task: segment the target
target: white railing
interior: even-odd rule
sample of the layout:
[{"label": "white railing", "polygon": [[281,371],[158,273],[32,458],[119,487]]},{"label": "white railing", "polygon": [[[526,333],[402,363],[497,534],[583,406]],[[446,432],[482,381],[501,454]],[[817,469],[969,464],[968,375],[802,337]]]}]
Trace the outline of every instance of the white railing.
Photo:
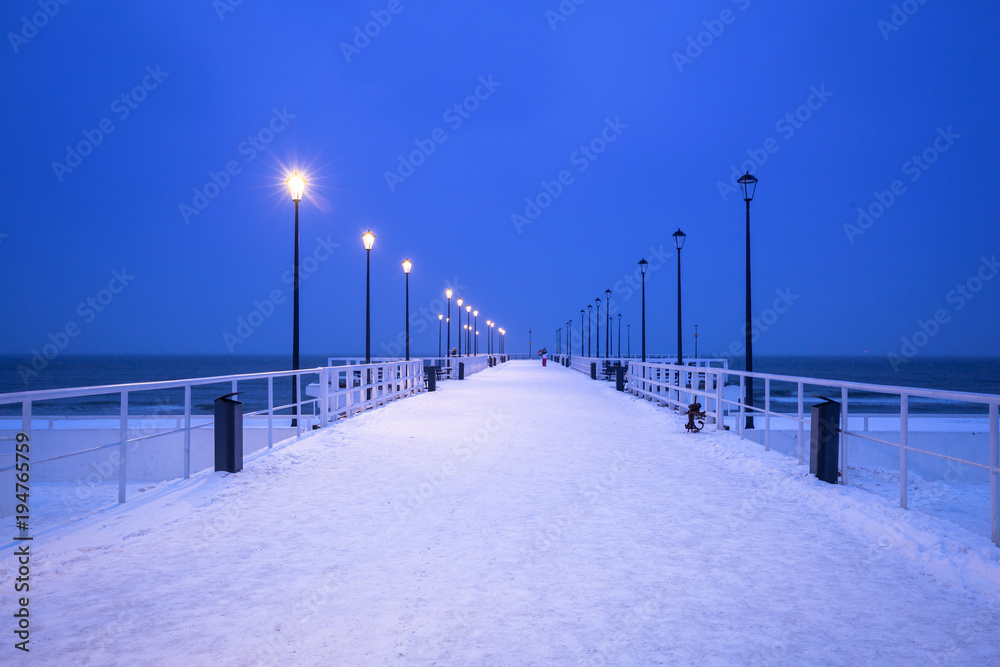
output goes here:
[{"label": "white railing", "polygon": [[[419,361],[426,367],[439,367],[438,375],[440,379],[458,379],[458,363],[464,363],[464,376],[467,377],[472,374],[477,373],[489,367],[489,355],[479,353],[479,355],[439,357],[420,357]],[[346,366],[364,365],[364,358],[342,357],[328,357],[328,368],[342,368]],[[494,363],[499,363],[500,355],[493,355]],[[402,361],[399,359],[393,359],[389,361]],[[378,362],[383,363],[384,359]]]},{"label": "white railing", "polygon": [[[804,462],[805,425],[812,421],[805,411],[806,386],[835,389],[833,398],[838,398],[841,406],[840,449],[841,483],[847,483],[848,437],[898,449],[899,501],[901,508],[907,509],[908,454],[919,454],[988,471],[990,487],[991,540],[1000,547],[1000,411],[1000,396],[974,393],[916,388],[710,368],[692,370],[689,366],[631,362],[628,373],[629,392],[683,410],[691,396],[705,397],[704,405],[710,407],[713,420],[719,429],[724,428],[725,413],[736,416],[735,427],[742,439],[748,437],[747,417],[763,417],[762,445],[770,451],[773,432],[771,418],[797,421],[797,452],[799,465]],[[912,446],[909,442],[910,399],[923,399],[980,406],[985,409],[988,420],[988,435],[981,461]],[[876,437],[867,430],[850,430],[850,391],[893,397],[899,401],[899,442]],[[778,412],[772,408],[772,387],[778,383],[793,385],[796,399],[796,413]],[[748,378],[763,382],[763,405],[748,406],[744,400]],[[731,377],[739,378],[739,399],[726,398],[723,389]],[[760,432],[758,427],[749,432]]]},{"label": "white railing", "polygon": [[[128,455],[139,443],[183,433],[183,479],[190,478],[192,434],[197,430],[214,425],[214,416],[194,415],[192,408],[192,388],[226,383],[234,394],[251,382],[267,382],[267,408],[247,413],[243,416],[267,420],[267,448],[273,447],[275,440],[275,418],[294,421],[295,437],[312,433],[314,424],[321,428],[341,417],[350,416],[423,391],[423,374],[421,361],[352,366],[348,369],[323,367],[299,370],[222,376],[169,381],[44,390],[0,394],[0,405],[21,404],[20,431],[31,437],[33,425],[33,405],[43,401],[117,395],[120,408],[117,417],[110,415],[102,419],[117,423],[118,437],[113,441],[73,450],[68,446],[30,460],[33,467],[111,449],[110,465],[117,468],[119,504],[126,502]],[[154,433],[129,437],[135,431],[137,416],[130,414],[130,398],[139,393],[163,390],[183,390],[183,416],[172,416],[183,420],[174,428],[156,428]],[[290,378],[297,387],[297,402],[276,405],[274,399],[274,381],[278,378]],[[302,391],[303,378],[317,377],[321,395],[307,399]],[[343,388],[333,380],[357,373],[361,382],[345,382]],[[0,475],[13,475],[14,465],[1,465]],[[9,429],[11,435],[4,434],[0,439],[13,442],[15,429]],[[13,460],[13,453],[0,452],[4,459]],[[304,409],[305,405],[313,408],[309,414]]]},{"label": "white railing", "polygon": [[[571,359],[571,368],[590,376],[591,372],[591,363],[597,363],[597,379],[605,379],[609,377],[606,371],[609,363],[612,367],[616,362],[626,367],[631,363],[642,363],[634,357],[613,357],[609,358],[599,357],[589,357],[573,355]],[[724,358],[687,358],[687,367],[704,368],[728,368],[728,360]],[[670,357],[663,361],[656,361],[652,363],[673,363],[676,357]],[[647,355],[647,360],[653,358]]]}]

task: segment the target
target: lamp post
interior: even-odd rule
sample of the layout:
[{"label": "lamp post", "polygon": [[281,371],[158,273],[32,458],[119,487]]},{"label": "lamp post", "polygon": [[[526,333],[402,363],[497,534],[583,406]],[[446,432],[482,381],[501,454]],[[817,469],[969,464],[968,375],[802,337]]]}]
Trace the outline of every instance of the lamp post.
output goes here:
[{"label": "lamp post", "polygon": [[560,347],[562,336],[562,327],[556,329],[556,335],[557,333],[556,340],[555,353],[558,354],[560,353]]},{"label": "lamp post", "polygon": [[466,335],[466,356],[470,356],[472,351],[471,348],[471,333],[472,329],[471,318],[471,313],[472,309],[471,305],[466,305],[467,318]]},{"label": "lamp post", "polygon": [[[292,370],[299,370],[300,365],[299,354],[299,263],[299,203],[304,193],[306,181],[295,172],[286,182],[292,199],[294,203],[294,257],[293,280],[293,330],[292,353]],[[298,376],[292,376],[292,403],[296,406],[294,410],[296,415],[298,414]],[[297,419],[292,419],[292,427],[297,426]]]},{"label": "lamp post", "polygon": [[605,348],[605,357],[610,359],[611,344],[610,340],[611,328],[610,324],[612,320],[610,309],[610,297],[612,293],[611,289],[606,289],[605,293],[606,295],[606,325]]},{"label": "lamp post", "polygon": [[457,335],[458,342],[457,349],[457,356],[461,358],[462,340],[462,335],[461,316],[463,300],[462,298],[458,298],[456,301],[458,308],[458,326],[456,331]]},{"label": "lamp post", "polygon": [[592,314],[593,305],[587,305],[587,326],[588,330],[587,337],[587,356],[591,357],[592,353],[591,340],[591,334],[593,329]]},{"label": "lamp post", "polygon": [[581,321],[581,354],[580,352],[581,357],[585,356],[584,352],[583,333],[585,329],[584,317],[585,313],[584,309],[580,309]]},{"label": "lamp post", "polygon": [[405,276],[405,281],[406,285],[405,292],[405,314],[406,320],[405,324],[406,352],[406,361],[410,361],[410,342],[409,319],[408,279],[413,264],[408,259],[404,259],[402,266]]},{"label": "lamp post", "polygon": [[[371,364],[370,335],[370,252],[374,244],[375,236],[369,229],[362,238],[366,252],[366,361],[366,365]],[[367,369],[367,383],[369,387],[366,392],[367,400],[371,400],[371,387],[372,375],[371,368]]]},{"label": "lamp post", "polygon": [[678,273],[677,286],[678,291],[677,306],[678,312],[677,316],[678,338],[678,348],[677,365],[683,365],[682,346],[682,320],[681,297],[681,251],[686,239],[686,234],[679,229],[672,235],[675,241],[675,246],[678,251],[678,258],[677,269]]},{"label": "lamp post", "polygon": [[532,348],[533,347],[532,342],[532,330],[533,329],[529,328],[529,359],[531,358]]},{"label": "lamp post", "polygon": [[451,299],[453,295],[453,291],[450,288],[445,291],[448,305],[447,310],[447,316],[448,328],[446,336],[446,354],[449,359],[451,355],[450,334],[450,326],[451,304]]},{"label": "lamp post", "polygon": [[596,297],[595,301],[596,305],[596,328],[597,326],[595,342],[596,343],[597,357],[600,358],[600,299]]},{"label": "lamp post", "polygon": [[648,267],[648,262],[643,258],[638,262],[640,269],[642,278],[641,297],[641,354],[642,362],[646,363],[646,337],[645,314],[645,293],[644,289],[645,281],[645,277]]},{"label": "lamp post", "polygon": [[442,328],[443,314],[439,314],[439,353],[438,357],[441,358],[442,346]]},{"label": "lamp post", "polygon": [[[758,179],[748,172],[737,180],[743,192],[746,206],[746,301],[745,322],[746,370],[750,374],[753,369],[752,357],[751,298],[751,265],[750,242],[750,204],[754,196]],[[750,429],[754,428],[752,409],[754,405],[753,386],[753,378],[748,375],[746,379],[746,389],[745,404],[747,409],[745,423],[745,428]]]},{"label": "lamp post", "polygon": [[630,348],[630,324],[628,324],[627,327],[627,334],[628,338],[627,343],[627,357],[631,359]]},{"label": "lamp post", "polygon": [[566,348],[566,352],[568,356],[572,357],[572,320],[568,320],[566,324],[567,328]]},{"label": "lamp post", "polygon": [[695,332],[694,336],[695,342],[695,357],[697,360],[698,356],[698,325],[695,325]]},{"label": "lamp post", "polygon": [[618,315],[618,344],[617,355],[620,360],[621,357],[621,329],[622,315],[620,312]]},{"label": "lamp post", "polygon": [[478,310],[473,311],[474,321],[474,329],[476,338],[475,339],[475,350],[474,352],[475,356],[478,356],[478,336],[479,332],[478,327]]}]

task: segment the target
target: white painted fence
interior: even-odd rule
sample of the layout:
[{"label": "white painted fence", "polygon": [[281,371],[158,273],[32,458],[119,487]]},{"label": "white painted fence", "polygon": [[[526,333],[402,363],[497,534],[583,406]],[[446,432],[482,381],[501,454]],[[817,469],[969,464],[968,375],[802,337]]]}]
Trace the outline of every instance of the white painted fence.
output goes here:
[{"label": "white painted fence", "polygon": [[[763,419],[762,443],[767,450],[771,449],[771,440],[779,430],[772,428],[772,419],[797,422],[797,454],[800,465],[804,462],[805,425],[811,421],[804,408],[806,386],[829,388],[841,404],[840,440],[841,482],[847,483],[848,448],[851,442],[868,442],[898,450],[899,500],[901,508],[907,509],[908,455],[919,454],[984,470],[988,473],[990,486],[991,540],[1000,547],[1000,396],[963,392],[925,389],[740,371],[631,361],[628,372],[628,391],[638,396],[684,411],[697,396],[717,429],[724,429],[725,412],[737,416],[733,424],[742,438],[759,431],[759,419]],[[979,406],[985,410],[988,421],[988,436],[979,440],[976,458],[963,457],[912,445],[910,441],[910,399],[927,399]],[[867,427],[868,419],[864,420],[863,430],[851,429],[850,391],[876,394],[893,397],[899,401],[898,442],[875,436]],[[764,402],[762,406],[747,406],[743,400],[727,398],[723,390],[727,381],[736,377],[740,388],[739,397],[744,397],[747,377],[764,383]],[[777,383],[787,383],[795,386],[798,410],[790,414],[773,410],[771,387]],[[757,420],[752,431],[746,429],[746,417],[752,414]]]},{"label": "white painted fence", "polygon": [[[197,416],[192,413],[192,388],[227,383],[233,393],[252,382],[267,382],[267,408],[244,414],[251,427],[244,430],[245,452],[275,445],[276,435],[300,437],[341,418],[350,417],[422,391],[424,387],[422,361],[409,362],[397,361],[337,368],[324,367],[289,371],[222,376],[181,380],[45,390],[0,394],[0,405],[21,404],[20,428],[0,429],[0,439],[9,444],[0,454],[0,492],[13,498],[14,440],[17,432],[27,433],[31,441],[31,461],[32,479],[46,478],[45,468],[61,467],[59,474],[49,475],[48,479],[83,479],[93,469],[110,468],[117,472],[119,503],[126,502],[130,452],[140,457],[139,465],[134,466],[133,477],[149,476],[170,479],[173,469],[163,451],[181,449],[182,461],[177,472],[186,480],[197,467],[192,467],[192,440],[199,446],[196,466],[212,460],[207,454],[211,447],[214,417]],[[101,421],[118,423],[116,428],[104,422],[97,429],[51,428],[53,421],[33,419],[33,405],[42,401],[91,397],[117,395],[120,408],[118,416],[101,417]],[[183,390],[183,414],[171,417],[179,421],[162,423],[163,416],[149,418],[130,414],[130,397],[143,391]],[[291,378],[298,387],[296,403],[276,404],[274,400],[274,382],[275,378]],[[315,376],[320,391],[318,396],[308,399],[302,390],[303,380]],[[252,429],[254,424],[266,420],[266,439],[262,437],[265,429]],[[294,427],[276,425],[276,419],[283,422],[294,421]],[[117,430],[117,437],[108,443],[108,431]]]}]

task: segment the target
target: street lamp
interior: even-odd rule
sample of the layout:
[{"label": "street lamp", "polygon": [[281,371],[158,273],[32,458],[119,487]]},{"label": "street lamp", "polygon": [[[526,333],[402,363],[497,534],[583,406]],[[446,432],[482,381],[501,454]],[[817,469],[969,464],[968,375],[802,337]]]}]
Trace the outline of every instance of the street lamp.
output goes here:
[{"label": "street lamp", "polygon": [[[743,192],[746,206],[746,303],[745,322],[746,370],[749,374],[753,371],[752,356],[751,299],[751,265],[750,242],[750,204],[754,196],[758,179],[748,172],[737,180]],[[746,394],[745,398],[746,412],[745,428],[750,429],[754,428],[752,409],[754,405],[753,388],[753,378],[748,375],[746,379]]]},{"label": "street lamp", "polygon": [[592,352],[591,341],[591,334],[593,329],[592,314],[593,305],[587,305],[587,327],[588,331],[587,336],[587,357],[591,357]]},{"label": "street lamp", "polygon": [[448,305],[447,310],[447,319],[449,326],[446,335],[446,344],[447,342],[446,353],[447,357],[451,357],[450,334],[450,325],[451,303],[451,299],[453,295],[453,292],[450,288],[445,291]]},{"label": "street lamp", "polygon": [[562,327],[555,329],[557,335],[556,338],[555,354],[560,354],[560,348],[562,337]]},{"label": "street lamp", "polygon": [[621,357],[621,329],[622,315],[620,312],[618,315],[618,344],[617,355],[620,360]]},{"label": "street lamp", "polygon": [[596,332],[595,345],[598,353],[597,358],[600,358],[600,299],[596,297],[595,301],[596,305],[596,324],[597,328]]},{"label": "street lamp", "polygon": [[461,325],[461,316],[463,300],[462,298],[458,298],[456,301],[458,308],[458,313],[459,317],[457,322],[458,326],[456,331],[457,333],[458,344],[457,347],[457,356],[461,357],[462,340]]},{"label": "street lamp", "polygon": [[[366,361],[366,365],[371,364],[370,337],[370,252],[374,244],[375,236],[369,229],[362,237],[363,243],[366,250]],[[372,376],[371,368],[367,368],[367,380],[368,388],[366,392],[366,400],[370,401],[372,392],[371,388]]]},{"label": "street lamp", "polygon": [[[306,180],[295,172],[286,182],[292,199],[294,203],[294,258],[293,281],[293,330],[292,353],[292,370],[299,370],[299,273],[299,203],[302,198],[306,184]],[[298,376],[292,376],[292,403],[296,406],[294,410],[296,416],[298,412]],[[292,419],[292,426],[297,426],[297,419]]]},{"label": "street lamp", "polygon": [[605,348],[605,357],[610,358],[611,345],[609,337],[611,332],[611,328],[610,324],[612,320],[610,312],[610,297],[612,293],[611,289],[606,289],[605,293],[606,295],[606,325]]},{"label": "street lamp", "polygon": [[406,361],[410,361],[410,345],[408,293],[408,279],[413,264],[408,259],[404,259],[402,266],[406,279],[405,315],[406,319],[405,327],[406,347]]},{"label": "street lamp", "polygon": [[645,277],[648,267],[648,263],[644,258],[639,261],[639,265],[642,278],[641,297],[641,352],[642,362],[646,363],[646,337],[645,314],[645,293],[644,289],[645,281]]},{"label": "street lamp", "polygon": [[631,359],[630,348],[630,324],[628,324],[627,327],[627,357]]},{"label": "street lamp", "polygon": [[466,356],[470,356],[471,352],[471,334],[472,328],[470,318],[471,320],[471,313],[472,309],[471,305],[466,305],[467,319],[467,324],[466,329],[467,333],[466,346]]},{"label": "street lamp", "polygon": [[681,251],[686,239],[686,234],[679,229],[672,235],[674,239],[676,248],[678,252],[678,262],[677,266],[678,276],[677,284],[678,294],[677,303],[678,313],[677,317],[678,337],[678,350],[677,365],[683,365],[682,346],[682,321],[681,298]]},{"label": "street lamp", "polygon": [[584,309],[580,309],[581,321],[581,354],[580,352],[581,357],[585,356],[584,354],[583,339],[583,333],[585,329],[584,318],[585,313]]},{"label": "street lamp", "polygon": [[439,314],[439,353],[438,357],[441,358],[442,344],[442,328],[443,314]]},{"label": "street lamp", "polygon": [[478,310],[473,311],[474,321],[474,328],[476,337],[475,340],[475,348],[474,355],[478,357]]},{"label": "street lamp", "polygon": [[695,331],[694,335],[695,341],[695,357],[697,360],[698,356],[698,325],[695,325]]}]

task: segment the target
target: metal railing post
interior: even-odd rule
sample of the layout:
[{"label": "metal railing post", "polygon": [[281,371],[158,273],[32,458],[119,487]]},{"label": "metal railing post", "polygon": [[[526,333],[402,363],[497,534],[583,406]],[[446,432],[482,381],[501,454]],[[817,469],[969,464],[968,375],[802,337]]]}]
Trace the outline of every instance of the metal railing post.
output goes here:
[{"label": "metal railing post", "polygon": [[989,443],[991,468],[990,473],[991,517],[991,535],[993,543],[1000,547],[1000,425],[998,415],[998,403],[990,403],[989,408]]},{"label": "metal railing post", "polygon": [[841,391],[842,417],[841,438],[841,484],[846,485],[847,481],[846,477],[848,461],[847,442],[848,420],[848,389],[842,386]]},{"label": "metal railing post", "polygon": [[191,404],[192,388],[190,384],[186,384],[184,388],[184,479],[190,479],[191,455],[191,415],[192,409]]},{"label": "metal railing post", "polygon": [[765,451],[770,451],[770,416],[771,412],[770,407],[770,378],[765,378],[765,394],[764,398],[765,420],[765,432],[764,437]]},{"label": "metal railing post", "polygon": [[716,387],[716,404],[717,426],[717,430],[724,430],[724,417],[723,402],[724,394],[723,390],[724,386],[724,379],[722,373],[715,373],[714,376]]},{"label": "metal railing post", "polygon": [[798,465],[803,465],[804,461],[804,415],[803,406],[804,400],[803,393],[804,387],[803,382],[797,382],[797,400],[798,422]]},{"label": "metal railing post", "polygon": [[267,379],[268,403],[268,449],[272,448],[274,440],[273,435],[273,421],[274,413],[273,390],[273,376],[269,376]]},{"label": "metal railing post", "polygon": [[900,459],[899,463],[900,477],[899,495],[901,508],[907,509],[907,490],[908,472],[907,457],[908,435],[908,397],[905,393],[900,395]]},{"label": "metal railing post", "polygon": [[302,430],[301,419],[301,410],[302,398],[300,376],[297,372],[292,378],[296,388],[296,402],[294,406],[294,410],[296,425],[296,437],[301,437]]},{"label": "metal railing post", "polygon": [[126,497],[127,450],[128,420],[128,391],[122,391],[120,397],[121,401],[120,414],[120,436],[119,459],[119,503],[126,503]]},{"label": "metal railing post", "polygon": [[328,417],[329,411],[329,371],[325,369],[320,371],[319,375],[320,391],[320,420],[321,418],[320,428],[326,428],[329,421]]},{"label": "metal railing post", "polygon": [[745,413],[746,407],[745,394],[745,390],[744,386],[745,382],[745,376],[741,374],[740,376],[740,394],[741,398],[739,404],[739,425],[740,423],[739,431],[741,439],[745,439]]}]

